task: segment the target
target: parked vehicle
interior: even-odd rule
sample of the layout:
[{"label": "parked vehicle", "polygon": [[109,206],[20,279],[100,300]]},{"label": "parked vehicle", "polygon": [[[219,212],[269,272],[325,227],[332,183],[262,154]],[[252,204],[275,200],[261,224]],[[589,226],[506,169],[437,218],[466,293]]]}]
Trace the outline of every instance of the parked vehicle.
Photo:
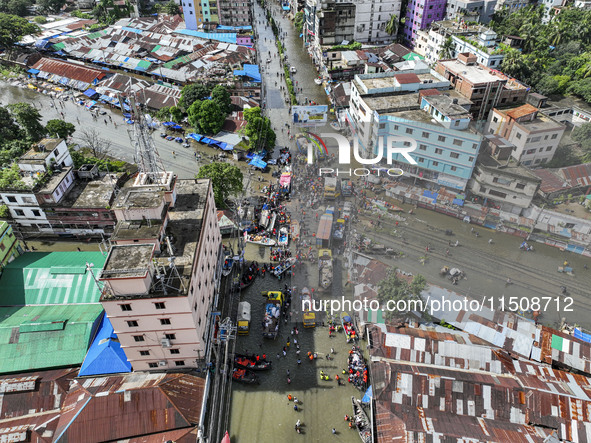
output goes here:
[{"label": "parked vehicle", "polygon": [[248,335],[250,326],[251,316],[251,307],[250,303],[244,301],[239,303],[238,308],[237,329],[238,335]]}]

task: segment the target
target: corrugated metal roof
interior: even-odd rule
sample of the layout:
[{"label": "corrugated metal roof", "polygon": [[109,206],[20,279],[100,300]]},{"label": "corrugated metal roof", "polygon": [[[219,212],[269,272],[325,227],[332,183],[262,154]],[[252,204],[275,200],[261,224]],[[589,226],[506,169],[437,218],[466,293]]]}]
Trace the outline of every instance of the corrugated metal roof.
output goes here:
[{"label": "corrugated metal roof", "polygon": [[86,270],[86,263],[92,263],[97,270],[102,268],[106,258],[99,252],[88,252],[54,252],[50,253],[36,252],[29,252],[22,255],[4,268],[4,272],[0,277],[0,305],[7,306],[91,303],[99,303],[100,293],[90,272]]},{"label": "corrugated metal roof", "polygon": [[156,374],[135,373],[124,376],[118,376],[77,380],[68,394],[63,406],[62,413],[54,438],[54,442],[83,442],[88,443],[118,440],[183,428],[188,428],[198,423],[201,410],[201,405],[205,383],[203,379],[189,374]]},{"label": "corrugated metal roof", "polygon": [[107,74],[102,70],[93,68],[82,65],[78,65],[60,60],[47,58],[41,58],[32,68],[52,74],[87,83],[91,83],[96,80],[103,78]]},{"label": "corrugated metal roof", "polygon": [[[18,307],[0,308],[0,373],[19,372],[50,368],[80,365],[85,357],[89,344],[97,325],[97,321],[103,310],[101,304],[81,304],[77,305],[63,305]],[[50,324],[54,322],[64,322],[63,328],[58,330],[46,330],[34,332],[26,332],[20,329],[21,325],[27,325],[32,323],[43,324]]]}]

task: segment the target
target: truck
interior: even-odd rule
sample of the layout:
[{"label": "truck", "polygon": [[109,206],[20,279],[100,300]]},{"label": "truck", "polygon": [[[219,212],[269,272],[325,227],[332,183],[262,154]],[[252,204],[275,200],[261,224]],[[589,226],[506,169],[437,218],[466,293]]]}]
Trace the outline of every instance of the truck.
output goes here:
[{"label": "truck", "polygon": [[284,294],[280,291],[266,291],[267,302],[265,306],[265,312],[262,324],[262,334],[264,338],[276,339],[278,335],[281,322],[281,315],[283,306],[285,299]]},{"label": "truck", "polygon": [[345,229],[345,220],[341,218],[340,218],[336,220],[335,226],[333,232],[333,238],[336,240],[341,241],[344,239]]},{"label": "truck", "polygon": [[324,182],[324,198],[333,200],[340,197],[339,182],[336,177],[325,177]]},{"label": "truck", "polygon": [[320,218],[318,229],[316,237],[316,245],[321,248],[326,248],[330,247],[331,239],[331,235],[333,219],[333,215],[329,213],[324,213]]},{"label": "truck", "polygon": [[343,196],[344,197],[348,197],[353,195],[353,183],[350,179],[344,178],[342,178],[340,184],[341,182],[341,192]]},{"label": "truck", "polygon": [[244,301],[239,303],[238,307],[237,328],[237,333],[240,335],[248,335],[250,326],[251,314],[251,307],[250,303]]},{"label": "truck", "polygon": [[332,254],[331,250],[327,249],[320,249],[319,252],[318,264],[319,272],[319,285],[321,288],[326,290],[329,289],[332,284],[333,278],[333,265]]}]

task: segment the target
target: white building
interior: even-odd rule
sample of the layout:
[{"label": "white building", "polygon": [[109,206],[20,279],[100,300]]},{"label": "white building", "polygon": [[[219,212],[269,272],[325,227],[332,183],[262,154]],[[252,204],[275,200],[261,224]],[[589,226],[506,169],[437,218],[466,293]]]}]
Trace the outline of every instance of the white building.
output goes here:
[{"label": "white building", "polygon": [[393,41],[395,37],[388,34],[385,30],[386,25],[393,14],[400,18],[401,0],[355,0],[354,3],[356,5],[354,41],[364,43],[385,44]]},{"label": "white building", "polygon": [[497,0],[495,7],[495,11],[499,11],[507,7],[510,13],[531,5],[530,1],[524,0]]},{"label": "white building", "polygon": [[504,138],[515,146],[510,155],[523,166],[533,166],[545,164],[552,159],[560,142],[566,127],[547,116],[539,112],[539,108],[526,104],[515,108],[504,110],[494,109],[490,112],[484,133],[497,135]]}]

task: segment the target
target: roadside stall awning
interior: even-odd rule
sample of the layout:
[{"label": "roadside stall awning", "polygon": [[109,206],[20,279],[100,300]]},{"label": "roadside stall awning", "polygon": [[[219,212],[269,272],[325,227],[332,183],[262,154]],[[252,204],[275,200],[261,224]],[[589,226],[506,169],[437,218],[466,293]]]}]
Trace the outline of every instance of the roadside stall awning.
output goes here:
[{"label": "roadside stall awning", "polygon": [[97,94],[98,93],[94,90],[90,88],[84,92],[84,95],[90,98]]}]

